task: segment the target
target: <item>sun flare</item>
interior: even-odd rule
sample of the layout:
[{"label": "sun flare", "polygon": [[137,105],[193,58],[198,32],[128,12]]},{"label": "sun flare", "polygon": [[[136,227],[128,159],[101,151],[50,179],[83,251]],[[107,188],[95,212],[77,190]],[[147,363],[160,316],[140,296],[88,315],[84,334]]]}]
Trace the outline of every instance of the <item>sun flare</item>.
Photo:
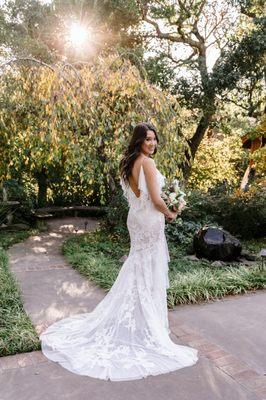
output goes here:
[{"label": "sun flare", "polygon": [[69,35],[69,36],[71,43],[75,46],[79,46],[83,45],[86,41],[88,37],[88,32],[87,28],[76,22],[73,22],[70,28]]}]

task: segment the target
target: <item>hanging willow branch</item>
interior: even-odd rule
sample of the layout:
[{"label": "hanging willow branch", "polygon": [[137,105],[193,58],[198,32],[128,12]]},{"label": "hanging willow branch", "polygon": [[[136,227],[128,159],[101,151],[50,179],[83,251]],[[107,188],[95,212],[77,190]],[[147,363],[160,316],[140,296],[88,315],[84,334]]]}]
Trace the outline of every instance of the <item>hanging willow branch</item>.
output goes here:
[{"label": "hanging willow branch", "polygon": [[67,68],[73,70],[79,81],[79,86],[81,86],[82,82],[82,78],[77,70],[73,65],[68,63],[64,64],[60,67],[57,66],[55,67],[40,60],[34,59],[36,58],[26,57],[19,57],[17,58],[13,58],[4,62],[0,65],[0,70],[2,69],[3,70],[7,67],[14,63],[23,63],[27,62],[30,63],[34,63],[40,66],[40,67],[44,67],[48,68],[57,74],[58,76],[63,78],[70,86],[71,87],[73,86],[73,82],[72,82],[65,76],[64,71]]},{"label": "hanging willow branch", "polygon": [[52,66],[42,61],[38,60],[34,58],[24,57],[25,58],[20,57],[18,58],[13,58],[0,64],[0,69],[4,68],[12,64],[13,63],[17,63],[30,62],[35,63],[48,68],[55,72],[56,72],[56,69]]}]

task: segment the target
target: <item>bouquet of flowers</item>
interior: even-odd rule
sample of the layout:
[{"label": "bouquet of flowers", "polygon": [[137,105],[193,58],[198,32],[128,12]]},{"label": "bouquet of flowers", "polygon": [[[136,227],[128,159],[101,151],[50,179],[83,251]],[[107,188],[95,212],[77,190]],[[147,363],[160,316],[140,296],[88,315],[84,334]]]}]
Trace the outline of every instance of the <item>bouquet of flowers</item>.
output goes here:
[{"label": "bouquet of flowers", "polygon": [[183,208],[186,204],[184,197],[187,195],[181,190],[179,180],[175,179],[171,183],[167,182],[164,188],[164,193],[163,191],[162,196],[166,203],[168,207],[171,211],[177,211],[181,207]]}]

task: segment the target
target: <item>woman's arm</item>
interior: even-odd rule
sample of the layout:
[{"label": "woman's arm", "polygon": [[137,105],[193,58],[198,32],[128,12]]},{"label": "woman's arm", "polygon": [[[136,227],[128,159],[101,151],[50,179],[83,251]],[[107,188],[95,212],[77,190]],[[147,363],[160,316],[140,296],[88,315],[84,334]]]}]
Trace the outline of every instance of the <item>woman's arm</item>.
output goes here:
[{"label": "woman's arm", "polygon": [[155,164],[153,160],[149,158],[146,158],[143,162],[143,168],[150,197],[154,205],[157,210],[163,213],[169,222],[171,222],[176,218],[177,214],[177,212],[171,212],[168,208],[166,204],[160,195],[160,188],[159,190],[158,182],[156,176],[157,172]]}]

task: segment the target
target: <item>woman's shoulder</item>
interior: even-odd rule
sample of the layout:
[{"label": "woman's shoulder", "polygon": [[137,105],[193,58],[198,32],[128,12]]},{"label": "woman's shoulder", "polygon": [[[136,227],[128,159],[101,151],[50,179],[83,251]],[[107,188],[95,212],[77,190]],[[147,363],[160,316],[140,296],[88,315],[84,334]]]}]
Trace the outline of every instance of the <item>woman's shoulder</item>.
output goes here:
[{"label": "woman's shoulder", "polygon": [[156,174],[157,169],[155,163],[153,159],[148,157],[145,157],[145,159],[143,159],[142,165],[144,174],[146,178],[153,176],[157,175]]},{"label": "woman's shoulder", "polygon": [[[132,169],[133,171],[137,171],[141,172],[141,166],[143,169],[145,174],[154,172],[157,168],[156,169],[156,165],[153,159],[149,157],[142,155],[135,160],[134,165]],[[138,172],[137,173],[138,175]]]},{"label": "woman's shoulder", "polygon": [[147,168],[155,168],[153,167],[157,168],[156,167],[155,161],[152,158],[144,156],[142,162],[142,166],[143,164],[144,169]]}]

